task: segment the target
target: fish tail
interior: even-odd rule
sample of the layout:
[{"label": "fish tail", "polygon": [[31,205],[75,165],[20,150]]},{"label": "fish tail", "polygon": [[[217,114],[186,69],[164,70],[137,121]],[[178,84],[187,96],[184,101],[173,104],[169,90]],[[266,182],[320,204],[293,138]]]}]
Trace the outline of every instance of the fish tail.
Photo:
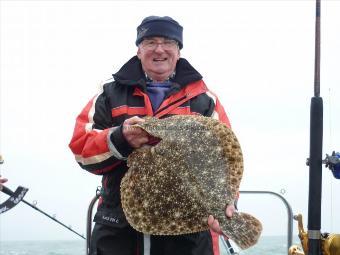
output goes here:
[{"label": "fish tail", "polygon": [[221,225],[223,232],[232,240],[242,249],[246,249],[256,244],[261,234],[262,230],[262,225],[260,221],[254,217],[246,213],[241,213],[235,212],[232,217],[225,220]]}]

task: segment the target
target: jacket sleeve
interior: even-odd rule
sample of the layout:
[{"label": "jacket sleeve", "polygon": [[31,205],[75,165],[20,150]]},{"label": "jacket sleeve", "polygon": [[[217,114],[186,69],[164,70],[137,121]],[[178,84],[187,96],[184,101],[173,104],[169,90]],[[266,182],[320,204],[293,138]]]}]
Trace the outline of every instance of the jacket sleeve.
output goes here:
[{"label": "jacket sleeve", "polygon": [[122,134],[122,126],[112,126],[112,121],[111,110],[107,103],[106,97],[104,92],[102,92],[91,99],[78,116],[76,122],[72,138],[69,144],[69,146],[74,155],[77,162],[82,168],[94,174],[105,174],[106,172],[111,171],[121,164],[132,150]]},{"label": "jacket sleeve", "polygon": [[206,92],[206,93],[211,99],[213,103],[210,104],[210,108],[207,115],[208,116],[218,120],[224,123],[230,128],[231,128],[231,125],[229,120],[223,107],[218,98],[215,94],[210,91]]}]

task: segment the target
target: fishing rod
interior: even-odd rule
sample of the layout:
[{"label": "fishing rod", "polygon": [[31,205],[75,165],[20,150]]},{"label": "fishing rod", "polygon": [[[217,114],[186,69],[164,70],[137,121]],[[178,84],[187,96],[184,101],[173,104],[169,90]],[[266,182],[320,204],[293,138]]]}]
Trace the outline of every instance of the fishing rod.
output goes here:
[{"label": "fishing rod", "polygon": [[322,182],[322,153],[323,131],[323,101],[321,96],[320,98],[320,32],[321,0],[316,0],[315,38],[315,54],[314,77],[314,97],[311,98],[310,115],[310,150],[308,162],[309,168],[309,189],[308,212],[308,255],[319,255],[321,250],[321,204]]},{"label": "fishing rod", "polygon": [[[324,164],[332,171],[333,175],[336,179],[340,179],[340,153],[333,152],[331,156],[326,153],[326,159],[322,160],[323,125],[323,101],[321,96],[320,98],[320,67],[321,21],[321,0],[316,0],[315,38],[315,54],[314,77],[314,95],[311,99],[310,116],[310,153],[306,163],[309,167],[309,189],[308,212],[308,255],[333,254],[340,254],[340,235],[325,233],[320,233],[321,225],[321,211],[322,189],[322,164]],[[302,225],[302,220],[300,217],[300,229]]]},{"label": "fishing rod", "polygon": [[86,238],[82,235],[75,231],[69,226],[67,226],[63,223],[58,220],[54,217],[51,216],[34,205],[28,202],[23,199],[24,196],[28,190],[28,189],[21,186],[19,186],[15,192],[14,192],[5,186],[2,186],[2,187],[1,191],[6,194],[10,196],[10,198],[6,201],[4,203],[0,204],[0,213],[4,212],[10,209],[16,205],[21,201],[32,208],[46,216],[52,220],[58,223],[70,231],[82,238],[86,240]]},{"label": "fishing rod", "polygon": [[315,38],[315,54],[314,77],[314,95],[311,99],[310,114],[310,145],[309,158],[306,160],[309,167],[309,183],[308,206],[308,232],[304,231],[301,213],[293,218],[298,221],[299,236],[303,250],[303,252],[299,247],[294,245],[289,248],[289,255],[340,255],[340,234],[321,233],[321,210],[322,188],[322,164],[329,168],[336,179],[340,179],[340,153],[333,152],[331,156],[327,154],[323,161],[322,157],[323,127],[323,101],[320,95],[320,35],[321,30],[320,26],[321,14],[321,0],[316,0]]}]

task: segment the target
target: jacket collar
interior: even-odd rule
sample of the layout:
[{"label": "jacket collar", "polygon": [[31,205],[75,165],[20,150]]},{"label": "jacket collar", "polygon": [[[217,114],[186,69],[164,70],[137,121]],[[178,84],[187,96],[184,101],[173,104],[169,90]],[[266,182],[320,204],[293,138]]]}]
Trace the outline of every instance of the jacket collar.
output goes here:
[{"label": "jacket collar", "polygon": [[[142,68],[141,62],[136,55],[123,65],[117,73],[113,74],[114,79],[118,82],[122,84],[129,85],[138,86],[145,90],[146,86],[146,79],[145,74]],[[176,90],[186,86],[188,84],[202,79],[201,74],[195,69],[191,65],[186,59],[180,58],[177,63],[176,68],[176,74],[172,80],[174,84],[174,89]]]}]

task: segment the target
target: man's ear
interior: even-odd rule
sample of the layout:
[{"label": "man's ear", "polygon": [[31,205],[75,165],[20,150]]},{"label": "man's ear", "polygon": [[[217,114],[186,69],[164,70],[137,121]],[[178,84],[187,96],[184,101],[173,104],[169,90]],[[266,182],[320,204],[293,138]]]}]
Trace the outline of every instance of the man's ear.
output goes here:
[{"label": "man's ear", "polygon": [[139,46],[137,52],[137,56],[140,60],[140,54],[141,54]]}]

